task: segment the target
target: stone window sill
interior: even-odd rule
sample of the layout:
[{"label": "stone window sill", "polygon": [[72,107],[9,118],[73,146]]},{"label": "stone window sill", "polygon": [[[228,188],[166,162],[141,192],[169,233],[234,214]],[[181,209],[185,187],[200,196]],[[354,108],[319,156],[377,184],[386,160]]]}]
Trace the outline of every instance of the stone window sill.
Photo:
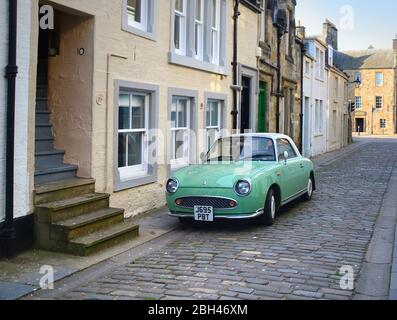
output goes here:
[{"label": "stone window sill", "polygon": [[217,65],[207,62],[198,60],[194,58],[185,56],[179,55],[173,52],[169,52],[169,63],[172,64],[184,66],[190,68],[218,74],[226,76],[229,75],[228,72],[227,68],[223,66]]}]

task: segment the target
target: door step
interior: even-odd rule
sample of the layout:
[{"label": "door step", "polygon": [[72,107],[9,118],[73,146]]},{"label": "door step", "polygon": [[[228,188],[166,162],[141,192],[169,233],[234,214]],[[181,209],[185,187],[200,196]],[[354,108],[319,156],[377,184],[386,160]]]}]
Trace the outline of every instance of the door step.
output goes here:
[{"label": "door step", "polygon": [[83,256],[94,253],[138,236],[140,227],[129,221],[124,221],[124,209],[109,208],[109,194],[95,193],[95,180],[74,178],[60,181],[36,185],[35,190],[35,245],[39,249],[68,253]]},{"label": "door step", "polygon": [[87,236],[81,237],[74,240],[69,243],[67,249],[68,252],[76,255],[83,256],[87,256],[99,251],[121,243],[126,241],[139,235],[139,227],[132,222],[129,221],[127,222],[120,223],[109,228],[98,231]]}]

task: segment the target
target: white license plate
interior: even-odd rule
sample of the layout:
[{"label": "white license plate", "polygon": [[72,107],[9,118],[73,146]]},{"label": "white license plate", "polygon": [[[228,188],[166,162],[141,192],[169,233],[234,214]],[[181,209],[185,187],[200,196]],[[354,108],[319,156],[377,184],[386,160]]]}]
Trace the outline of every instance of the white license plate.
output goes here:
[{"label": "white license plate", "polygon": [[213,222],[214,220],[214,214],[213,207],[209,206],[195,206],[194,209],[195,220],[198,221],[209,222]]}]

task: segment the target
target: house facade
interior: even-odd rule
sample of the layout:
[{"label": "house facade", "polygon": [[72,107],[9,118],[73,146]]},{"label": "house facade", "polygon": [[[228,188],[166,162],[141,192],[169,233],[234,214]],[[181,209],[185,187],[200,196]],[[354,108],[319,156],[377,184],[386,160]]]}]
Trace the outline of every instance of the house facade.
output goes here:
[{"label": "house facade", "polygon": [[360,134],[377,135],[389,135],[397,133],[396,118],[396,64],[397,40],[393,40],[393,49],[385,49],[383,50],[371,49],[359,51],[353,51],[341,52],[337,54],[336,64],[347,73],[352,81],[358,81],[362,84],[358,86],[351,84],[348,91],[349,100],[355,103],[356,108],[353,114],[353,131]]},{"label": "house facade", "polygon": [[[171,0],[167,1],[149,0],[134,1],[126,0],[98,1],[56,0],[43,2],[32,0],[21,2],[26,8],[19,7],[18,23],[21,24],[19,40],[24,57],[19,59],[17,117],[19,152],[16,156],[16,184],[15,190],[18,208],[15,217],[21,217],[34,233],[34,241],[37,248],[84,254],[93,248],[83,247],[72,231],[62,229],[80,214],[86,214],[82,231],[96,233],[102,226],[91,224],[98,216],[105,226],[116,220],[122,226],[104,231],[116,240],[116,235],[128,236],[136,233],[136,226],[122,225],[121,217],[130,217],[164,205],[164,183],[173,171],[199,161],[201,152],[206,152],[218,135],[232,133],[232,120],[233,88],[238,87],[237,104],[239,118],[237,130],[257,131],[259,85],[258,54],[259,15],[261,8],[253,1],[240,1],[238,25],[238,53],[237,84],[233,82],[231,63],[233,59],[233,0],[203,1]],[[55,219],[46,219],[50,210],[63,213]],[[37,18],[54,19],[44,29]],[[1,64],[6,65],[6,54],[1,51]],[[66,241],[59,232],[60,228],[69,235]],[[0,108],[5,108],[4,97],[1,96]],[[60,200],[67,203],[67,208],[60,208]],[[0,43],[2,51],[7,49],[7,43]],[[6,19],[1,19],[7,31]],[[4,174],[3,160],[0,174]],[[1,128],[5,131],[4,120]],[[61,227],[58,219],[63,219]]]},{"label": "house facade", "polygon": [[331,22],[326,20],[323,25],[323,34],[320,36],[306,37],[305,31],[304,27],[299,26],[297,34],[303,39],[306,49],[303,66],[303,154],[309,157],[313,157],[321,154],[339,149],[345,146],[349,143],[349,117],[347,93],[348,80],[348,76],[335,65],[335,56],[338,49],[338,31],[335,25]]},{"label": "house facade", "polygon": [[301,91],[301,42],[295,37],[295,15],[296,1],[292,0],[270,0],[262,2],[263,11],[260,17],[259,23],[261,27],[259,35],[259,46],[258,50],[260,75],[259,84],[260,89],[259,98],[258,131],[263,132],[279,132],[287,134],[294,140],[297,145],[300,145],[301,139],[300,125],[301,103],[300,95]]}]

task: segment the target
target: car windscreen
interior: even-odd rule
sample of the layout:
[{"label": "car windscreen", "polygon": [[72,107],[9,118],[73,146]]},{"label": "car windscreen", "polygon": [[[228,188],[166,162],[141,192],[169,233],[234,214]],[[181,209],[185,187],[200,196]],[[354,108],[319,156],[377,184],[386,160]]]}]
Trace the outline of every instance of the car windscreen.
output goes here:
[{"label": "car windscreen", "polygon": [[207,162],[227,162],[250,161],[276,161],[275,149],[274,144],[272,139],[263,137],[251,137],[244,136],[240,137],[230,137],[217,140],[210,150],[207,155]]}]

